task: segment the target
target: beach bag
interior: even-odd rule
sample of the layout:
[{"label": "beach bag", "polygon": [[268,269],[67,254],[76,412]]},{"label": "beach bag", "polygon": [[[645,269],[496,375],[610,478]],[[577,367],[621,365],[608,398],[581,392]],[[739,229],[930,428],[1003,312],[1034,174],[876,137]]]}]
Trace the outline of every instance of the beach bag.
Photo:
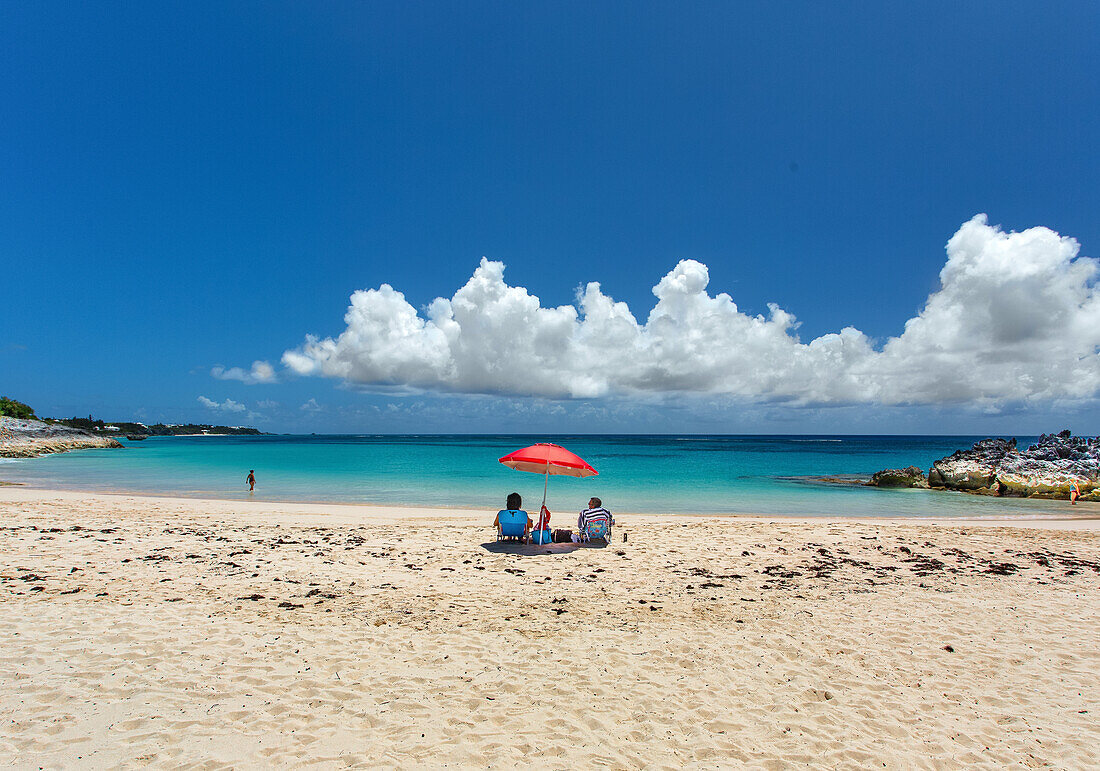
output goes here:
[{"label": "beach bag", "polygon": [[553,542],[558,543],[570,543],[572,540],[572,532],[568,529],[557,529],[553,531]]},{"label": "beach bag", "polygon": [[550,529],[543,529],[541,530],[536,530],[531,532],[531,539],[532,543],[542,545],[552,543],[552,535]]}]

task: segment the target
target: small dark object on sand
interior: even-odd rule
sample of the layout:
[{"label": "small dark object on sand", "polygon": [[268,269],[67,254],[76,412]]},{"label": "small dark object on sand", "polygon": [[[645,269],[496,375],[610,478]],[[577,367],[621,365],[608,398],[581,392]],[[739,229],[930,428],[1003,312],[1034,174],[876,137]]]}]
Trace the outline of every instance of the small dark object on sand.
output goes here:
[{"label": "small dark object on sand", "polygon": [[954,652],[955,649],[949,644],[942,647],[944,648],[942,649],[948,652]]}]

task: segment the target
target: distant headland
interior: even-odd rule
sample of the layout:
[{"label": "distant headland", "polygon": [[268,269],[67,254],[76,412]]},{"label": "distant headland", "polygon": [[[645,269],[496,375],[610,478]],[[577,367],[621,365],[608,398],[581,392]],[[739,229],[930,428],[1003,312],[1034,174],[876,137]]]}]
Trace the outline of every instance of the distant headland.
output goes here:
[{"label": "distant headland", "polygon": [[132,441],[139,441],[151,436],[254,435],[262,434],[259,430],[251,427],[185,423],[181,424],[147,424],[134,421],[106,421],[89,416],[85,418],[39,418],[29,405],[6,397],[0,397],[0,457],[33,457],[72,450],[98,448],[119,448],[124,446],[118,439],[124,437]]}]

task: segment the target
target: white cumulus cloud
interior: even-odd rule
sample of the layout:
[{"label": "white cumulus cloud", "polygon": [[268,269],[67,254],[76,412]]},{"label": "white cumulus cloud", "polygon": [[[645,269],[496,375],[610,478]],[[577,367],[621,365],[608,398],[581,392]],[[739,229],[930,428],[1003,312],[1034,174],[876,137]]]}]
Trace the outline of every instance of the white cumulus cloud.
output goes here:
[{"label": "white cumulus cloud", "polygon": [[853,326],[802,343],[794,315],[772,304],[767,315],[745,315],[727,293],[710,294],[707,265],[684,259],[652,289],[657,301],[644,321],[593,282],[578,291],[576,306],[545,307],[526,289],[505,284],[503,263],[483,259],[470,280],[449,299],[437,298],[421,314],[391,285],[355,292],[345,317],[346,329],[333,339],[307,336],[303,346],[284,352],[282,363],[297,374],[332,377],[354,384],[414,387],[437,391],[565,398],[594,398],[612,394],[699,393],[802,404],[907,404],[962,403],[993,405],[1012,401],[1092,398],[1100,389],[1100,293],[1096,289],[1097,260],[1078,256],[1078,242],[1042,227],[1006,233],[979,215],[963,225],[948,243],[940,287],[929,296],[922,311],[880,347]]},{"label": "white cumulus cloud", "polygon": [[221,366],[216,366],[211,369],[211,375],[216,378],[226,380],[237,380],[247,384],[268,383],[273,383],[277,381],[275,369],[268,361],[258,360],[253,362],[250,371],[239,367],[226,368]]},{"label": "white cumulus cloud", "polygon": [[217,402],[206,397],[200,395],[197,400],[205,407],[211,410],[227,412],[241,412],[246,410],[245,405],[228,398],[223,402]]}]

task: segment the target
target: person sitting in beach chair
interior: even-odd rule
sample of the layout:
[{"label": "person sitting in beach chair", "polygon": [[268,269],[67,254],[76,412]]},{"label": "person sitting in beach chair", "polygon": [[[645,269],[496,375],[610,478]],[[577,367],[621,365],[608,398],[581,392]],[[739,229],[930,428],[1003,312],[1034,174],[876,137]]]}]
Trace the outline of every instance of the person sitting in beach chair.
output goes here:
[{"label": "person sitting in beach chair", "polygon": [[529,542],[529,536],[533,523],[527,512],[521,509],[522,503],[521,497],[518,493],[514,492],[507,496],[506,509],[499,511],[492,525],[497,529],[497,540],[511,539]]},{"label": "person sitting in beach chair", "polygon": [[593,497],[588,504],[588,508],[580,512],[578,520],[579,541],[584,542],[589,542],[600,539],[606,543],[611,543],[611,529],[614,524],[614,520],[612,514],[602,506],[601,498]]}]

